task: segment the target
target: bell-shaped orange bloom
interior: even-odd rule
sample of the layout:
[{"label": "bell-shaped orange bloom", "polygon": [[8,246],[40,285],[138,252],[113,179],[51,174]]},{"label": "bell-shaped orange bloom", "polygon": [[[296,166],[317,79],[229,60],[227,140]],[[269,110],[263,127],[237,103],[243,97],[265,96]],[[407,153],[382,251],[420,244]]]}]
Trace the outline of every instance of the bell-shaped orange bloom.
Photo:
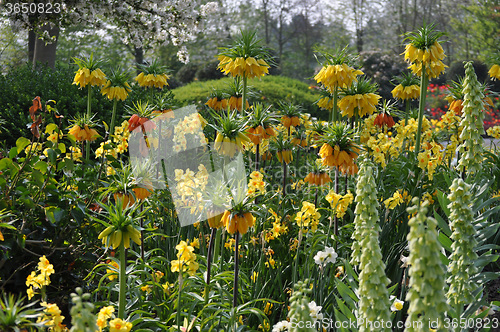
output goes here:
[{"label": "bell-shaped orange bloom", "polygon": [[230,211],[226,211],[222,217],[222,221],[225,225],[227,230],[231,235],[237,232],[242,235],[248,232],[248,229],[255,224],[255,217],[249,212],[241,214],[234,214],[232,215]]}]

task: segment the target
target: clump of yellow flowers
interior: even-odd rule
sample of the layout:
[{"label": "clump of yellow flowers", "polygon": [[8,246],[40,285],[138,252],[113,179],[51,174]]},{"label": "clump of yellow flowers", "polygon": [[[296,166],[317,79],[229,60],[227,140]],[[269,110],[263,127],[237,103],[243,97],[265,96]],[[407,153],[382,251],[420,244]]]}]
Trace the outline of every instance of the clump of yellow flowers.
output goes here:
[{"label": "clump of yellow flowers", "polygon": [[188,272],[190,276],[193,276],[199,268],[199,264],[196,261],[196,254],[194,254],[194,246],[188,245],[186,241],[182,241],[176,246],[177,252],[177,260],[171,261],[171,272]]},{"label": "clump of yellow flowers", "polygon": [[296,214],[295,220],[298,226],[303,227],[309,227],[310,225],[312,232],[316,231],[319,223],[320,214],[317,210],[314,204],[303,200],[301,210]]},{"label": "clump of yellow flowers", "polygon": [[331,189],[325,198],[329,203],[330,203],[331,207],[338,218],[342,218],[345,214],[349,205],[353,202],[354,198],[351,192],[348,190],[347,194],[343,195],[335,193],[335,191]]},{"label": "clump of yellow flowers", "polygon": [[44,287],[50,285],[50,275],[55,273],[53,266],[48,260],[44,254],[43,256],[39,258],[39,262],[37,267],[37,271],[32,271],[30,275],[27,277],[26,282],[28,299],[31,300],[35,294],[35,290],[39,289],[43,291]]}]

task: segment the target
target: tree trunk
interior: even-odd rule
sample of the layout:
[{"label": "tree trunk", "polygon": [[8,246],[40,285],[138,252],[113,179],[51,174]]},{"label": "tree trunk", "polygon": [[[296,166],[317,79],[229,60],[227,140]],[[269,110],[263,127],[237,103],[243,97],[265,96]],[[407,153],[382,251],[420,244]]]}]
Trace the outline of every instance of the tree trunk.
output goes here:
[{"label": "tree trunk", "polygon": [[52,68],[56,67],[55,66],[56,52],[57,44],[60,28],[57,26],[51,29],[49,25],[47,25],[42,29],[42,33],[47,30],[50,36],[55,36],[55,40],[51,43],[47,44],[41,39],[37,38],[34,43],[33,60],[33,68],[35,68],[40,64],[45,64]]},{"label": "tree trunk", "polygon": [[28,63],[29,63],[33,64],[34,52],[35,49],[36,35],[33,30],[29,30],[28,35]]},{"label": "tree trunk", "polygon": [[[135,60],[137,65],[140,65],[144,64],[144,51],[142,47],[138,48],[134,47],[134,52]],[[138,75],[141,71],[138,67],[137,69],[137,73]]]}]

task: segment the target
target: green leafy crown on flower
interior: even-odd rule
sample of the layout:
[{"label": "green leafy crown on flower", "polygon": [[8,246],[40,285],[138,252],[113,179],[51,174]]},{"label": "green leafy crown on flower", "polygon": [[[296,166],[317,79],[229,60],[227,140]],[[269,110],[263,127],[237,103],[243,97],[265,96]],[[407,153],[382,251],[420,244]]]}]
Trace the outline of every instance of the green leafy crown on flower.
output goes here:
[{"label": "green leafy crown on flower", "polygon": [[129,81],[131,77],[130,73],[126,70],[125,70],[120,67],[119,67],[115,69],[111,69],[110,73],[111,74],[107,75],[107,80],[111,82],[110,86],[115,87],[121,87],[125,88],[129,93],[131,89],[129,85],[128,86],[128,81]]},{"label": "green leafy crown on flower", "polygon": [[150,75],[148,74],[159,75],[168,74],[169,70],[166,66],[162,65],[155,58],[152,63],[148,64],[148,63],[143,64],[139,64],[137,65],[138,69],[144,73],[144,75]]},{"label": "green leafy crown on flower", "polygon": [[367,77],[363,75],[364,76],[360,76],[357,82],[353,82],[351,86],[347,88],[343,88],[341,94],[344,96],[361,94],[376,93],[378,88],[378,84],[377,83],[373,83],[371,82],[371,78],[367,78]]},{"label": "green leafy crown on flower", "polygon": [[424,50],[432,46],[435,42],[439,42],[438,39],[446,33],[435,30],[435,25],[433,24],[428,25],[424,23],[422,27],[416,31],[409,32],[405,34],[406,36],[404,40],[412,44],[416,48]]},{"label": "green leafy crown on flower", "polygon": [[412,73],[410,72],[403,72],[400,76],[395,77],[395,84],[393,81],[393,85],[399,85],[399,84],[404,87],[415,85],[419,85],[420,83],[420,78],[419,78]]},{"label": "green leafy crown on flower", "polygon": [[326,127],[322,136],[321,137],[321,142],[329,145],[333,147],[336,145],[338,145],[341,151],[348,151],[346,152],[354,151],[358,151],[359,147],[354,140],[356,138],[355,133],[352,127],[348,124],[344,122],[336,122],[330,124]]},{"label": "green leafy crown on flower", "polygon": [[76,65],[78,65],[79,69],[86,68],[91,72],[101,67],[105,64],[105,61],[100,59],[95,59],[93,54],[92,52],[88,58],[75,58],[77,57],[72,58],[72,59]]},{"label": "green leafy crown on flower", "polygon": [[270,49],[266,47],[261,45],[261,40],[257,38],[255,31],[241,31],[241,35],[235,40],[233,46],[229,47],[224,47],[220,48],[221,52],[220,51],[219,55],[223,55],[228,57],[234,59],[241,57],[246,59],[252,57],[256,59],[262,59],[266,61],[270,65],[274,63],[273,59],[270,52]]},{"label": "green leafy crown on flower", "polygon": [[[314,55],[319,63],[323,66],[334,65],[338,65],[345,64],[349,66],[354,66],[358,58],[359,57],[348,52],[348,44],[344,48],[335,50],[333,53],[328,52],[317,47],[314,49],[315,54]],[[321,55],[324,59],[324,61],[319,61],[317,54]]]}]

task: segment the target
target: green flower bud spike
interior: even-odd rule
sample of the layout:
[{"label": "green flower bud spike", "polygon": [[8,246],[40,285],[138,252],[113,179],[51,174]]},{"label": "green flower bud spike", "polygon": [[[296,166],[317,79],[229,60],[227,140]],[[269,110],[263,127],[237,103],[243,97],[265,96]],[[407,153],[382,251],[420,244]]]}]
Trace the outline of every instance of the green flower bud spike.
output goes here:
[{"label": "green flower bud spike", "polygon": [[463,99],[462,119],[460,125],[464,127],[459,138],[462,143],[459,147],[459,152],[462,154],[458,164],[458,168],[461,172],[466,171],[467,175],[477,172],[481,169],[481,155],[483,151],[483,139],[481,135],[485,133],[483,124],[484,116],[484,107],[482,85],[479,83],[471,62],[465,63],[465,77],[463,87],[464,101]]},{"label": "green flower bud spike", "polygon": [[355,228],[352,237],[353,241],[351,259],[351,264],[356,265],[360,263],[362,254],[362,248],[363,232],[365,228],[370,228],[377,224],[379,217],[378,210],[379,204],[377,200],[377,190],[375,180],[373,176],[373,171],[374,165],[364,156],[359,157],[360,163],[356,188],[356,196],[355,200],[357,204],[355,210],[355,217],[354,222]]},{"label": "green flower bud spike", "polygon": [[295,284],[293,293],[290,299],[290,321],[294,323],[290,329],[290,332],[316,332],[315,327],[313,329],[314,323],[310,315],[309,306],[308,307],[309,301],[307,294],[311,292],[311,291],[308,287],[309,282],[307,279],[304,281],[299,281]]},{"label": "green flower bud spike", "polygon": [[427,216],[429,202],[425,201],[419,205],[419,198],[414,198],[412,202],[415,206],[407,208],[408,214],[417,214],[409,220],[410,231],[407,237],[410,252],[409,259],[409,266],[410,286],[406,298],[409,303],[408,315],[405,326],[405,332],[420,332],[429,331],[429,323],[433,324],[432,328],[437,331],[445,331],[444,325],[445,313],[448,309],[444,292],[445,286],[445,272],[441,260],[440,255],[442,248],[438,240],[437,223],[435,219]]},{"label": "green flower bud spike", "polygon": [[453,231],[451,238],[454,241],[451,246],[452,250],[448,267],[448,271],[449,275],[447,281],[451,285],[447,294],[448,303],[456,308],[459,314],[461,313],[465,304],[470,303],[474,300],[473,292],[478,286],[470,281],[477,272],[474,262],[478,257],[474,249],[477,244],[475,237],[475,230],[473,224],[473,212],[469,205],[472,200],[471,185],[466,184],[463,180],[458,178],[453,181],[448,198],[451,202],[448,206],[451,212],[449,217],[451,230]]}]

